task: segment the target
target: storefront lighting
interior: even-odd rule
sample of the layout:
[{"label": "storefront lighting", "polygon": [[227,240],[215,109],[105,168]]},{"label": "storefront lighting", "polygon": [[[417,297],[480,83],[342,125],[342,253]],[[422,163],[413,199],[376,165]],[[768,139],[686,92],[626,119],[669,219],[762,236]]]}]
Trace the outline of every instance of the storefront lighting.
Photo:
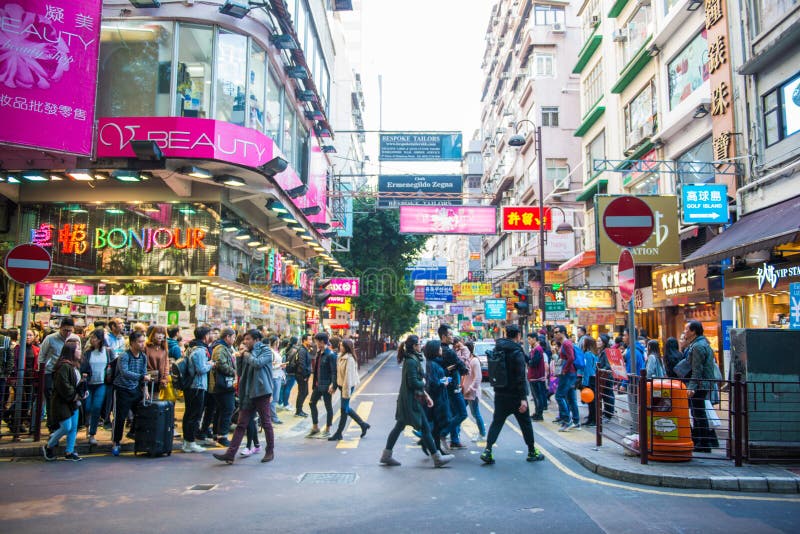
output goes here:
[{"label": "storefront lighting", "polygon": [[304,114],[307,120],[324,120],[325,116],[323,112],[319,110],[306,110]]},{"label": "storefront lighting", "polygon": [[292,35],[288,34],[278,34],[270,37],[270,40],[276,48],[283,50],[295,50],[299,48],[298,44],[295,40]]},{"label": "storefront lighting", "polygon": [[242,241],[250,239],[252,236],[249,231],[245,230],[241,230],[235,237],[236,240],[238,240]]},{"label": "storefront lighting", "polygon": [[220,13],[239,19],[244,18],[248,13],[250,9],[249,0],[225,0],[225,4],[218,9]]},{"label": "storefront lighting", "polygon": [[137,208],[141,211],[145,213],[156,213],[161,211],[158,207],[152,204],[142,204]]},{"label": "storefront lighting", "polygon": [[300,65],[294,65],[286,68],[286,74],[289,78],[300,79],[308,79],[308,71],[304,66]]},{"label": "storefront lighting", "polygon": [[133,282],[135,284],[143,285],[148,283],[148,281],[143,279],[134,279]]},{"label": "storefront lighting", "polygon": [[323,153],[336,153],[337,151],[334,145],[323,145],[322,148]]},{"label": "storefront lighting", "polygon": [[279,214],[284,214],[288,213],[288,209],[280,202],[274,199],[270,199],[265,206],[267,209]]},{"label": "storefront lighting", "polygon": [[314,229],[315,228],[319,230],[326,230],[330,228],[330,224],[329,223],[325,223],[315,222],[314,224],[313,222]]},{"label": "storefront lighting", "polygon": [[117,208],[109,208],[105,209],[106,214],[111,214],[115,215],[124,214],[125,212],[124,210]]},{"label": "storefront lighting", "polygon": [[135,7],[140,8],[158,8],[161,4],[161,0],[129,0],[131,4]]},{"label": "storefront lighting", "polygon": [[698,119],[706,117],[709,113],[709,111],[708,107],[703,104],[700,104],[696,109],[693,114],[693,118]]},{"label": "storefront lighting", "polygon": [[161,150],[156,141],[146,140],[135,140],[130,142],[130,145],[138,160],[149,161],[161,161],[164,157],[163,153]]},{"label": "storefront lighting", "polygon": [[113,281],[109,279],[100,279],[101,284],[102,283],[109,284],[113,283]]},{"label": "storefront lighting", "polygon": [[179,212],[184,214],[191,215],[195,214],[198,212],[191,206],[185,206],[178,208]]},{"label": "storefront lighting", "polygon": [[317,100],[317,96],[313,90],[297,90],[296,95],[298,101],[305,102],[314,102]]},{"label": "storefront lighting", "polygon": [[135,183],[141,181],[140,172],[135,170],[117,170],[112,173],[112,176],[117,180],[123,182]]},{"label": "storefront lighting", "polygon": [[88,213],[88,210],[87,210],[80,205],[74,204],[75,205],[71,205],[67,206],[66,210],[72,213]]},{"label": "storefront lighting", "polygon": [[110,177],[109,173],[103,172],[95,172],[94,175],[95,180],[102,181],[102,180],[106,180]]},{"label": "storefront lighting", "polygon": [[209,179],[213,178],[213,174],[209,171],[198,167],[192,166],[187,167],[182,167],[177,170],[179,173],[197,178],[205,179]]},{"label": "storefront lighting", "polygon": [[30,182],[44,182],[48,181],[48,177],[43,172],[39,171],[22,171],[22,177],[26,180]]},{"label": "storefront lighting", "polygon": [[288,161],[280,157],[276,157],[260,167],[260,170],[265,174],[269,176],[274,176],[284,171],[288,168]]},{"label": "storefront lighting", "polygon": [[9,174],[6,179],[8,183],[13,184],[19,184],[20,182],[18,178],[15,175]]},{"label": "storefront lighting", "polygon": [[214,177],[214,182],[232,187],[238,187],[246,185],[246,182],[241,178],[234,176],[226,175]]},{"label": "storefront lighting", "polygon": [[695,11],[700,8],[703,4],[703,0],[689,0],[687,7],[686,6],[687,11]]},{"label": "storefront lighting", "polygon": [[267,245],[263,245],[256,248],[256,250],[260,252],[266,252],[268,251],[270,247]]},{"label": "storefront lighting", "polygon": [[297,187],[286,191],[287,195],[291,198],[297,198],[306,194],[308,190],[307,183]]},{"label": "storefront lighting", "polygon": [[301,208],[301,212],[305,215],[316,215],[320,213],[321,211],[321,207],[319,206],[311,206],[307,207]]},{"label": "storefront lighting", "polygon": [[301,239],[308,241],[313,241],[314,239],[313,237],[307,234],[304,234],[300,235]]},{"label": "storefront lighting", "polygon": [[261,245],[261,244],[260,240],[254,239],[248,242],[247,241],[247,246],[252,247],[257,247]]},{"label": "storefront lighting", "polygon": [[72,180],[77,181],[93,181],[94,179],[93,173],[87,169],[79,169],[77,170],[69,171],[66,173]]},{"label": "storefront lighting", "polygon": [[63,181],[64,178],[63,175],[56,173],[50,173],[50,180],[53,181]]},{"label": "storefront lighting", "polygon": [[227,233],[234,232],[239,230],[239,225],[235,222],[231,220],[227,220],[223,219],[221,222],[222,231]]}]

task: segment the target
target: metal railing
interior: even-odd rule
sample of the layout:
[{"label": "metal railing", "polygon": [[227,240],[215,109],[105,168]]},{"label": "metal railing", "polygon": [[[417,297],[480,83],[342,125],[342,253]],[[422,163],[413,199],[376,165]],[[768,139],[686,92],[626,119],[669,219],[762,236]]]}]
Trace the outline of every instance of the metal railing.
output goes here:
[{"label": "metal railing", "polygon": [[30,374],[25,374],[20,385],[16,377],[9,377],[5,385],[6,393],[3,397],[7,402],[0,408],[2,420],[0,428],[0,439],[10,436],[13,441],[17,441],[23,436],[32,436],[34,441],[39,441],[41,434],[41,429],[44,395],[44,373],[37,371]]}]

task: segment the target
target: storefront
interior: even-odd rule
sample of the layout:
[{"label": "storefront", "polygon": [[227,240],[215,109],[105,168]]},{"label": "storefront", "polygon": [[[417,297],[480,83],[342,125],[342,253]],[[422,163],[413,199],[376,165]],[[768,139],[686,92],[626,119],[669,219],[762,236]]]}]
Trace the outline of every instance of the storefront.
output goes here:
[{"label": "storefront", "polygon": [[575,313],[577,324],[586,327],[588,335],[596,339],[600,334],[613,332],[616,314],[615,309],[615,298],[614,291],[610,289],[567,289],[566,294],[566,304],[568,309]]},{"label": "storefront", "polygon": [[800,282],[800,256],[795,255],[785,258],[783,262],[767,261],[751,268],[736,270],[729,270],[724,273],[725,286],[724,292],[725,298],[732,298],[734,303],[734,321],[733,328],[789,328],[790,320],[790,305],[789,288],[791,283]]}]

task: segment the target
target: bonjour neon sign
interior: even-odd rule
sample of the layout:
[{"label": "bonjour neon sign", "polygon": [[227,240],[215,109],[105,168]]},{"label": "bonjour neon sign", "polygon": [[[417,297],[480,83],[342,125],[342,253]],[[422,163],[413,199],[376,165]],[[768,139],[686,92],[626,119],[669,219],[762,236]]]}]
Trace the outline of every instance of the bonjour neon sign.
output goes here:
[{"label": "bonjour neon sign", "polygon": [[107,230],[103,228],[96,228],[94,234],[94,247],[98,249],[111,248],[111,249],[138,248],[145,252],[150,252],[155,249],[164,249],[172,247],[178,249],[205,249],[204,238],[206,234],[204,230],[195,227],[183,228],[168,228],[164,227],[156,228],[127,229],[115,227]]}]

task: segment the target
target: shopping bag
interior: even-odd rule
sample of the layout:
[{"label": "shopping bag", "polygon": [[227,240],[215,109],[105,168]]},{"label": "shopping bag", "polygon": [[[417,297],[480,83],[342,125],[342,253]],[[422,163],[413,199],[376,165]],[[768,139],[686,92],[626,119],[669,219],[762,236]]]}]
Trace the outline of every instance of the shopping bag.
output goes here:
[{"label": "shopping bag", "polygon": [[715,410],[712,405],[711,401],[709,399],[705,399],[705,406],[706,416],[708,421],[709,427],[718,427],[721,425],[721,421]]},{"label": "shopping bag", "polygon": [[171,377],[170,379],[163,388],[159,391],[159,400],[175,402],[176,398],[175,392],[172,384]]}]

